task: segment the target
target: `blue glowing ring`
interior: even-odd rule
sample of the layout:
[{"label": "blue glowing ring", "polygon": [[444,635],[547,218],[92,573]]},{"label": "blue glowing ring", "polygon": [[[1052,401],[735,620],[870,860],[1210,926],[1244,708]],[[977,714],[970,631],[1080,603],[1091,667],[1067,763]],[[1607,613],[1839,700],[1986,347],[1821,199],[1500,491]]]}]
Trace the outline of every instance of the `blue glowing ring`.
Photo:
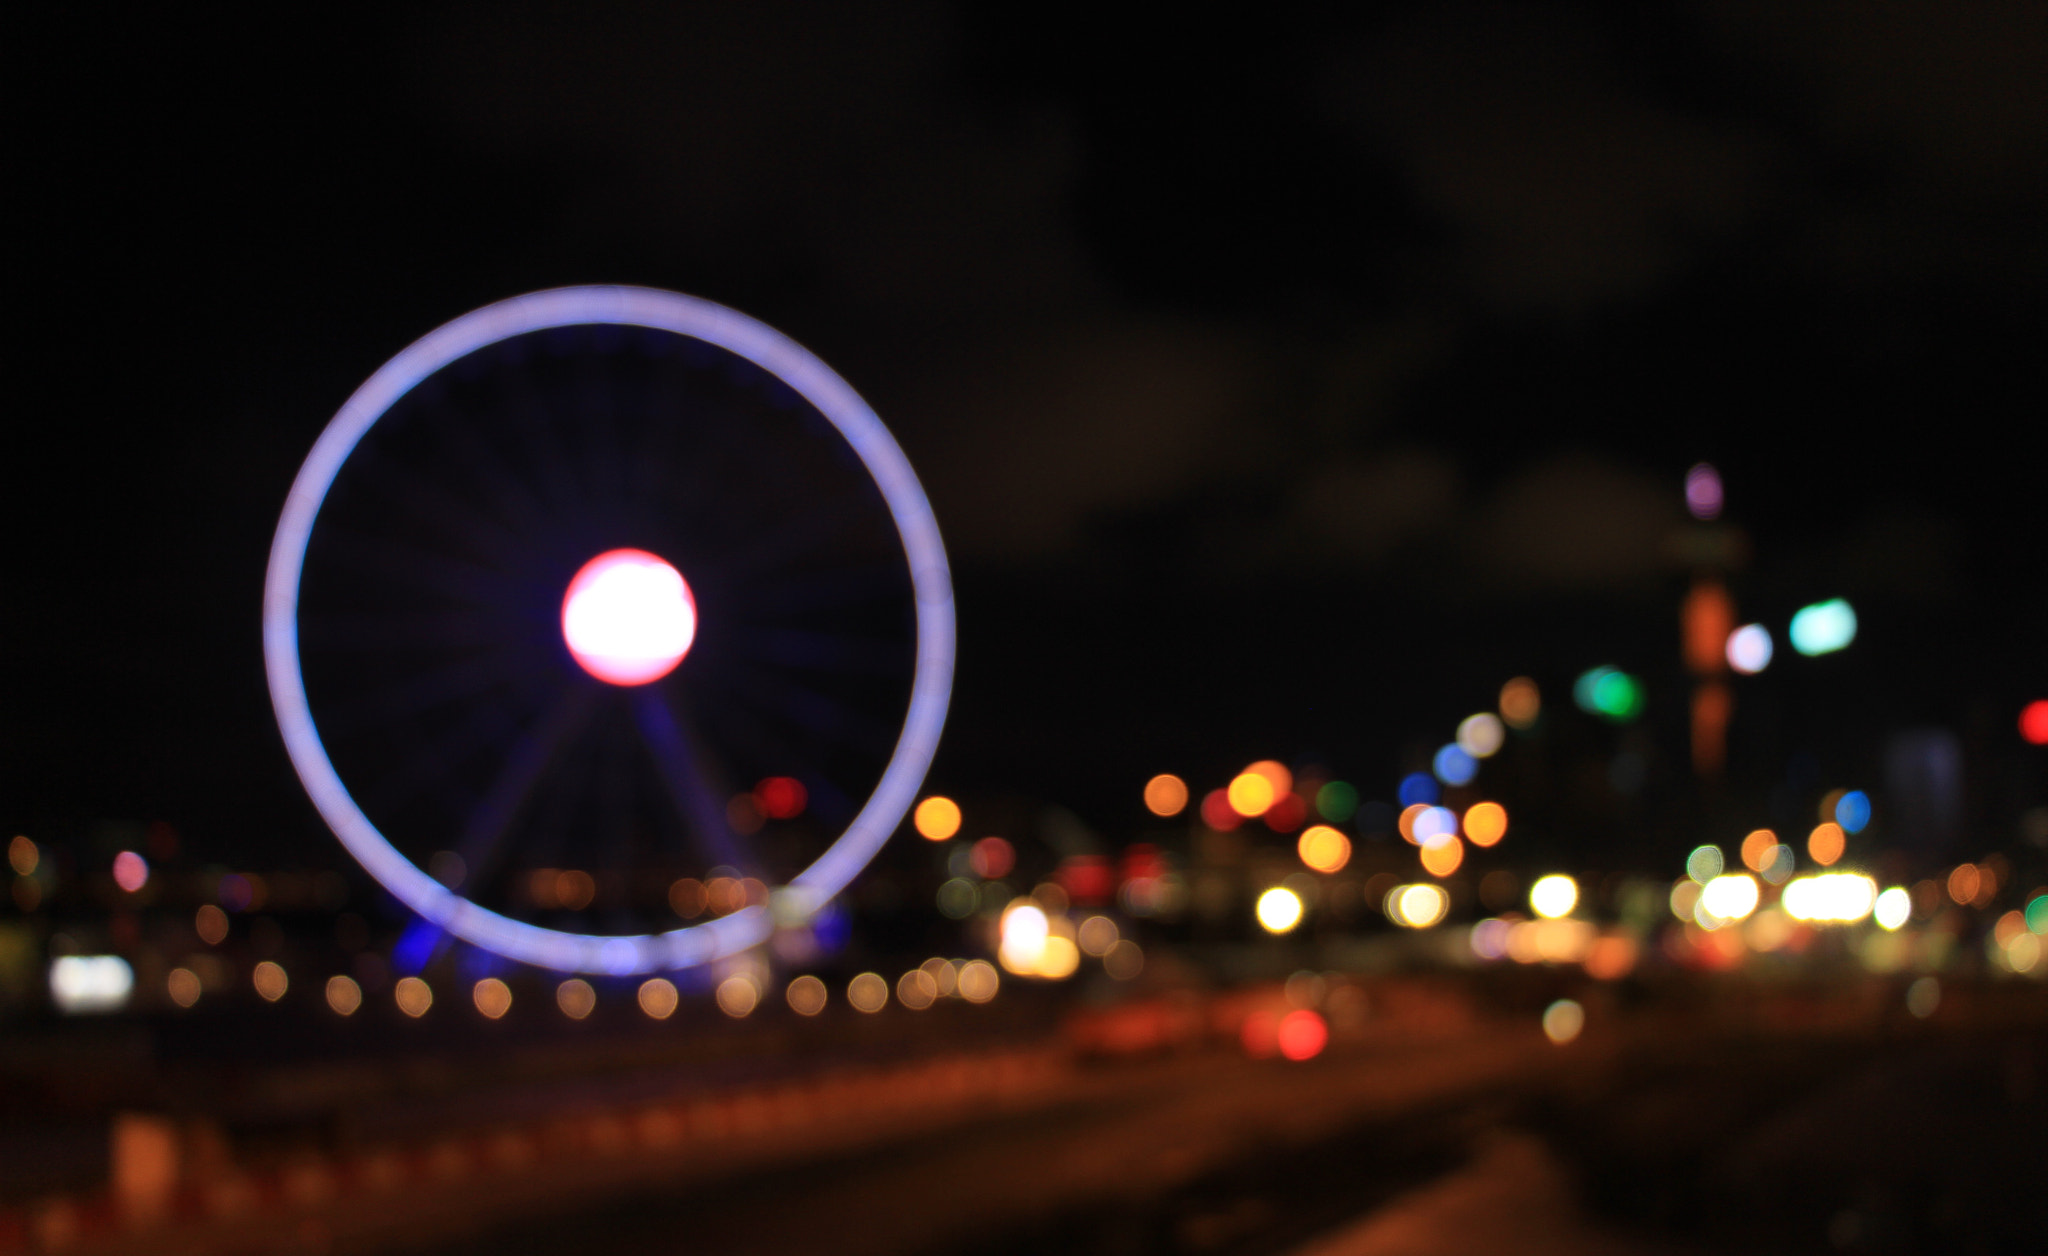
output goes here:
[{"label": "blue glowing ring", "polygon": [[399,399],[435,372],[478,349],[525,333],[580,324],[641,326],[695,338],[744,358],[783,381],[813,405],[846,438],[876,483],[892,515],[908,559],[916,603],[917,665],[904,726],[881,780],[845,832],[780,894],[806,916],[843,889],[887,841],[912,803],[932,760],[948,710],[955,655],[955,620],[949,566],[927,497],[902,451],[873,411],[847,383],[808,350],[761,322],[712,302],[667,291],[623,286],[590,286],[549,290],[504,300],[463,315],[408,346],[375,372],[345,403],[321,434],[292,485],[271,549],[264,591],[263,638],[269,689],[284,743],[310,799],[341,842],[374,878],[422,917],[459,938],[514,960],[550,969],[622,976],[701,965],[765,942],[774,927],[767,909],[756,905],[711,922],[657,934],[610,936],[568,933],[515,921],[450,892],[399,853],[362,812],[332,767],[309,710],[299,659],[297,609],[303,563],[317,513],[338,472],[363,436]]}]

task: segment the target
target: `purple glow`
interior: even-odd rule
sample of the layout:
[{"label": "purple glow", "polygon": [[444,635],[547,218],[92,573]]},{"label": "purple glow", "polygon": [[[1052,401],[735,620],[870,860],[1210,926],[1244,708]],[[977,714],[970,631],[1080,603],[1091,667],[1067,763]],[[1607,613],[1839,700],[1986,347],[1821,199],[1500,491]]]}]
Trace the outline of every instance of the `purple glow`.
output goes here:
[{"label": "purple glow", "polygon": [[839,892],[885,843],[913,801],[931,761],[948,708],[955,653],[954,610],[947,559],[927,498],[897,443],[859,395],[817,357],[767,325],[713,302],[655,289],[601,286],[557,289],[510,298],[459,317],[416,341],[376,371],[344,404],[316,442],[292,486],[273,541],[264,590],[264,648],[269,687],[284,743],[309,797],[339,839],[366,870],[418,915],[458,937],[511,959],[557,970],[621,975],[693,967],[761,944],[775,928],[764,907],[749,907],[716,920],[659,934],[604,936],[560,932],[512,920],[456,895],[398,853],[361,810],[328,759],[309,708],[299,661],[297,610],[301,572],[313,524],[326,494],[353,448],[394,403],[445,365],[491,344],[534,331],[574,325],[638,325],[700,340],[743,357],[791,386],[842,433],[872,476],[898,528],[912,577],[917,627],[916,671],[903,730],[876,789],[843,834],[780,896],[807,917]]},{"label": "purple glow", "polygon": [[1711,464],[1702,462],[1688,471],[1685,481],[1685,494],[1688,510],[1695,519],[1709,521],[1718,518],[1723,508],[1723,488],[1719,474]]}]

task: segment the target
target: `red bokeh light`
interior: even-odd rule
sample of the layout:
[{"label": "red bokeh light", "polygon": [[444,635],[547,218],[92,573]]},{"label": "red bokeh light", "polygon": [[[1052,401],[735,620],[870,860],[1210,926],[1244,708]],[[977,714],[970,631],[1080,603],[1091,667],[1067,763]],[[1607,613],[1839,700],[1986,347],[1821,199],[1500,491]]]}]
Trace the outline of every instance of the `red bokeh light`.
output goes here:
[{"label": "red bokeh light", "polygon": [[1282,795],[1272,804],[1263,817],[1266,825],[1275,832],[1288,833],[1299,829],[1307,818],[1307,804],[1299,794],[1288,793]]},{"label": "red bokeh light", "polygon": [[1115,871],[1105,857],[1093,855],[1070,856],[1062,862],[1054,876],[1055,881],[1067,892],[1072,903],[1077,906],[1099,906],[1109,902],[1115,891]]},{"label": "red bokeh light", "polygon": [[1255,1059],[1270,1058],[1278,1049],[1278,1033],[1280,1018],[1272,1011],[1253,1012],[1243,1023],[1240,1034],[1241,1045],[1248,1056]]},{"label": "red bokeh light", "polygon": [[2048,699],[2032,701],[2022,710],[2019,720],[2019,728],[2024,739],[2033,745],[2048,745]]},{"label": "red bokeh light", "polygon": [[1220,831],[1234,830],[1241,822],[1241,817],[1230,804],[1226,790],[1217,788],[1204,797],[1200,809],[1202,820],[1209,828]]},{"label": "red bokeh light", "polygon": [[1328,1031],[1323,1018],[1313,1010],[1298,1009],[1281,1018],[1277,1027],[1276,1040],[1279,1052],[1289,1060],[1303,1061],[1320,1054],[1328,1041]]},{"label": "red bokeh light", "polygon": [[754,797],[762,813],[770,819],[787,820],[802,814],[807,804],[807,790],[801,782],[791,777],[779,776],[764,779],[757,784],[754,791]]},{"label": "red bokeh light", "polygon": [[972,870],[982,879],[996,879],[1007,875],[1015,863],[1014,847],[1005,839],[997,836],[989,836],[976,841],[970,849],[969,860]]}]

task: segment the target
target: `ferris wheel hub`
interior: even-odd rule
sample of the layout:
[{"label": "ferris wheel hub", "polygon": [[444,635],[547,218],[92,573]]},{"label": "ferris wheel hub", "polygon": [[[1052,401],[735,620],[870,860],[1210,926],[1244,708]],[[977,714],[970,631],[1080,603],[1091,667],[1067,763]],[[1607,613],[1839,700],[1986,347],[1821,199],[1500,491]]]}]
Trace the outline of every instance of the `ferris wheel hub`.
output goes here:
[{"label": "ferris wheel hub", "polygon": [[653,554],[638,549],[615,549],[587,561],[570,582],[562,606],[563,637],[576,662],[593,677],[614,685],[633,686],[650,683],[668,674],[681,662],[694,640],[697,624],[696,603],[687,583],[675,567]]}]

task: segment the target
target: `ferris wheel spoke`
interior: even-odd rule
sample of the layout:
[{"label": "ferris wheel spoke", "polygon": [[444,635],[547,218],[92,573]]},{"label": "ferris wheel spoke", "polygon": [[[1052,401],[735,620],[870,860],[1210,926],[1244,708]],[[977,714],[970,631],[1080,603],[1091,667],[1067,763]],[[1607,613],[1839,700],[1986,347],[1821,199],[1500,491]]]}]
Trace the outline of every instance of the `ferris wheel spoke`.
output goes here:
[{"label": "ferris wheel spoke", "polygon": [[648,686],[633,694],[633,708],[643,744],[649,752],[689,834],[709,864],[723,864],[751,871],[754,860],[742,854],[727,820],[719,793],[707,778],[700,742],[676,716],[656,687]]},{"label": "ferris wheel spoke", "polygon": [[910,674],[914,662],[902,641],[796,629],[777,629],[749,632],[738,649],[743,657],[798,668],[873,675]]},{"label": "ferris wheel spoke", "polygon": [[321,720],[330,735],[353,735],[454,702],[475,697],[505,683],[520,674],[509,647],[485,653],[389,684],[335,700],[332,715]]},{"label": "ferris wheel spoke", "polygon": [[516,717],[503,708],[509,703],[478,702],[465,718],[454,725],[399,749],[404,753],[404,766],[365,791],[365,810],[382,813],[395,812],[431,789],[444,804],[453,804],[458,813],[463,809],[458,797],[443,787],[456,776],[459,765],[503,737],[503,730]]},{"label": "ferris wheel spoke", "polygon": [[469,546],[472,552],[501,556],[517,554],[528,547],[524,539],[472,503],[455,496],[423,476],[388,462],[374,466],[368,488],[382,497],[397,517],[402,517],[439,528]]},{"label": "ferris wheel spoke", "polygon": [[495,605],[523,591],[520,578],[506,571],[468,559],[430,550],[394,538],[333,527],[323,529],[320,557],[350,570],[445,595],[453,593],[475,601]]},{"label": "ferris wheel spoke", "polygon": [[597,695],[588,685],[572,685],[552,709],[523,735],[506,758],[491,785],[470,809],[456,848],[472,884],[483,882],[495,867],[505,837],[533,794],[534,788],[564,746],[587,725]]}]

